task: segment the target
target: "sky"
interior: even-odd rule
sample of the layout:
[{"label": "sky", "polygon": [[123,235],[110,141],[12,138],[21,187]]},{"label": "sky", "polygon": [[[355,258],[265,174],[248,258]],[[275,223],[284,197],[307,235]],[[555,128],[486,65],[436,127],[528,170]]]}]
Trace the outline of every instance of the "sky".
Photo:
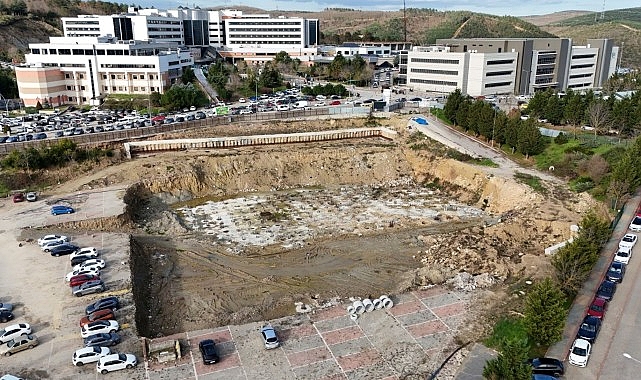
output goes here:
[{"label": "sky", "polygon": [[[405,0],[405,7],[410,8],[432,8],[440,11],[453,10],[466,10],[503,16],[503,15],[520,16],[545,14],[567,10],[576,10],[601,11],[604,4],[603,0]],[[185,1],[169,0],[140,0],[135,3],[145,7],[155,7],[159,9],[171,9],[180,6],[198,6],[202,8],[223,6],[233,9],[235,5],[242,5],[255,7],[269,11],[280,10],[319,11],[328,8],[349,8],[361,10],[372,10],[395,11],[403,8],[403,0],[392,1],[386,0],[262,0],[225,0],[217,2],[198,0]],[[621,1],[605,0],[605,10],[638,7],[638,1],[625,0]]]}]

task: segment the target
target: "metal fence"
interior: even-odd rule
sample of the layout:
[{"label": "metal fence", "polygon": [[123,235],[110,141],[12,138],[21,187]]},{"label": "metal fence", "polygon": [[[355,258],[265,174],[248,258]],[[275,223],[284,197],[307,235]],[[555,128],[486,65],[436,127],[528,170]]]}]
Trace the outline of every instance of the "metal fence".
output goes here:
[{"label": "metal fence", "polygon": [[[105,143],[117,141],[125,141],[143,138],[163,133],[202,127],[207,127],[237,123],[289,119],[304,118],[320,116],[337,116],[341,115],[350,116],[367,114],[371,110],[367,107],[344,107],[330,107],[294,110],[289,111],[258,113],[242,115],[228,115],[185,122],[153,126],[87,134],[63,137],[81,145],[99,145]],[[7,154],[16,149],[37,148],[56,144],[61,139],[55,138],[40,140],[34,140],[22,142],[0,144],[0,155]]]}]

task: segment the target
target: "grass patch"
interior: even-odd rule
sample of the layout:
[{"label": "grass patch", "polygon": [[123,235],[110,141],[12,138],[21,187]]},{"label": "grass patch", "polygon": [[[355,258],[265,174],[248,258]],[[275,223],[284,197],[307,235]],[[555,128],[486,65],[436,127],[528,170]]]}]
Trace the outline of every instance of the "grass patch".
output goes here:
[{"label": "grass patch", "polygon": [[541,170],[547,170],[550,166],[554,166],[564,161],[565,155],[568,151],[573,151],[577,149],[581,146],[581,142],[578,140],[571,140],[564,144],[557,144],[552,141],[550,144],[548,144],[544,151],[534,157],[536,163],[536,167]]},{"label": "grass patch", "polygon": [[453,125],[453,123],[446,117],[443,109],[437,108],[431,108],[430,111],[431,114],[435,116],[440,120],[449,125]]},{"label": "grass patch", "polygon": [[497,168],[499,167],[499,165],[488,158],[483,158],[481,159],[475,159],[475,163],[479,165],[488,167]]},{"label": "grass patch", "polygon": [[525,184],[529,186],[537,192],[541,193],[545,193],[546,191],[545,187],[542,184],[540,178],[529,174],[520,172],[515,172],[514,178],[519,182]]},{"label": "grass patch", "polygon": [[526,329],[522,318],[511,317],[509,318],[504,318],[498,321],[494,326],[492,333],[484,342],[485,345],[498,350],[501,348],[501,342],[505,340],[528,340],[527,330]]}]

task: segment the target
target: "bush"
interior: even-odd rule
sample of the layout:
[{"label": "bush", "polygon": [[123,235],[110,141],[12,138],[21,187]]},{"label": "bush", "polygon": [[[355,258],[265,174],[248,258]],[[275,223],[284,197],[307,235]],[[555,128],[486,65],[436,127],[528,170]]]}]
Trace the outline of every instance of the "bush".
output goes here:
[{"label": "bush", "polygon": [[566,313],[565,304],[565,297],[558,285],[548,278],[534,285],[526,298],[524,316],[525,314],[524,323],[530,340],[540,345],[549,345],[555,343],[561,339],[565,322]]},{"label": "bush", "polygon": [[569,140],[566,134],[564,133],[559,133],[559,135],[554,138],[554,143],[558,145],[561,145],[566,144]]}]

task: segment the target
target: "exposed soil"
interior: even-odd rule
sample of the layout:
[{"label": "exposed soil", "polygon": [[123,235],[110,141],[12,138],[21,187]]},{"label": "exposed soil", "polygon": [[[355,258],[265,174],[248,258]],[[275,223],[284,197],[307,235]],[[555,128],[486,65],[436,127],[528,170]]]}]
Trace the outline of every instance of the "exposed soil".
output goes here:
[{"label": "exposed soil", "polygon": [[[60,190],[133,183],[127,194],[128,213],[133,225],[132,256],[134,291],[138,306],[137,327],[141,335],[152,337],[188,330],[274,318],[295,313],[295,301],[319,307],[342,298],[402,292],[418,286],[440,284],[462,272],[471,274],[471,282],[457,277],[452,286],[484,287],[551,273],[549,263],[543,252],[544,248],[570,237],[569,225],[579,222],[581,213],[593,205],[590,200],[568,192],[558,185],[550,185],[545,197],[508,177],[486,174],[484,168],[442,158],[436,149],[410,150],[405,116],[381,121],[400,133],[396,141],[374,139],[211,151],[171,152],[138,158],[64,184]],[[228,237],[230,227],[240,232],[276,227],[291,240],[244,245]],[[409,194],[421,193],[427,204],[399,205],[408,215],[380,217],[362,204],[381,209],[374,201],[376,197],[390,204],[407,198]],[[273,130],[294,132],[328,127],[326,121],[244,126],[245,135]],[[314,231],[292,241],[296,228],[302,228],[314,208],[326,208],[341,221],[325,225],[314,219]],[[185,218],[185,208],[192,208],[210,201],[215,214],[201,216],[216,228],[208,233]],[[224,224],[220,216],[225,201],[258,196],[267,197],[258,209],[242,208],[235,214],[226,211]],[[270,194],[296,192],[296,188],[334,194],[349,193],[350,197],[308,198],[278,197]],[[332,121],[332,128],[354,127],[366,120]],[[309,215],[298,215],[292,202],[309,206]],[[457,214],[457,203],[471,206],[475,213]],[[429,208],[439,212],[415,215],[409,211]],[[363,194],[356,207],[353,194]],[[497,298],[495,291],[487,293],[487,299]]]}]

